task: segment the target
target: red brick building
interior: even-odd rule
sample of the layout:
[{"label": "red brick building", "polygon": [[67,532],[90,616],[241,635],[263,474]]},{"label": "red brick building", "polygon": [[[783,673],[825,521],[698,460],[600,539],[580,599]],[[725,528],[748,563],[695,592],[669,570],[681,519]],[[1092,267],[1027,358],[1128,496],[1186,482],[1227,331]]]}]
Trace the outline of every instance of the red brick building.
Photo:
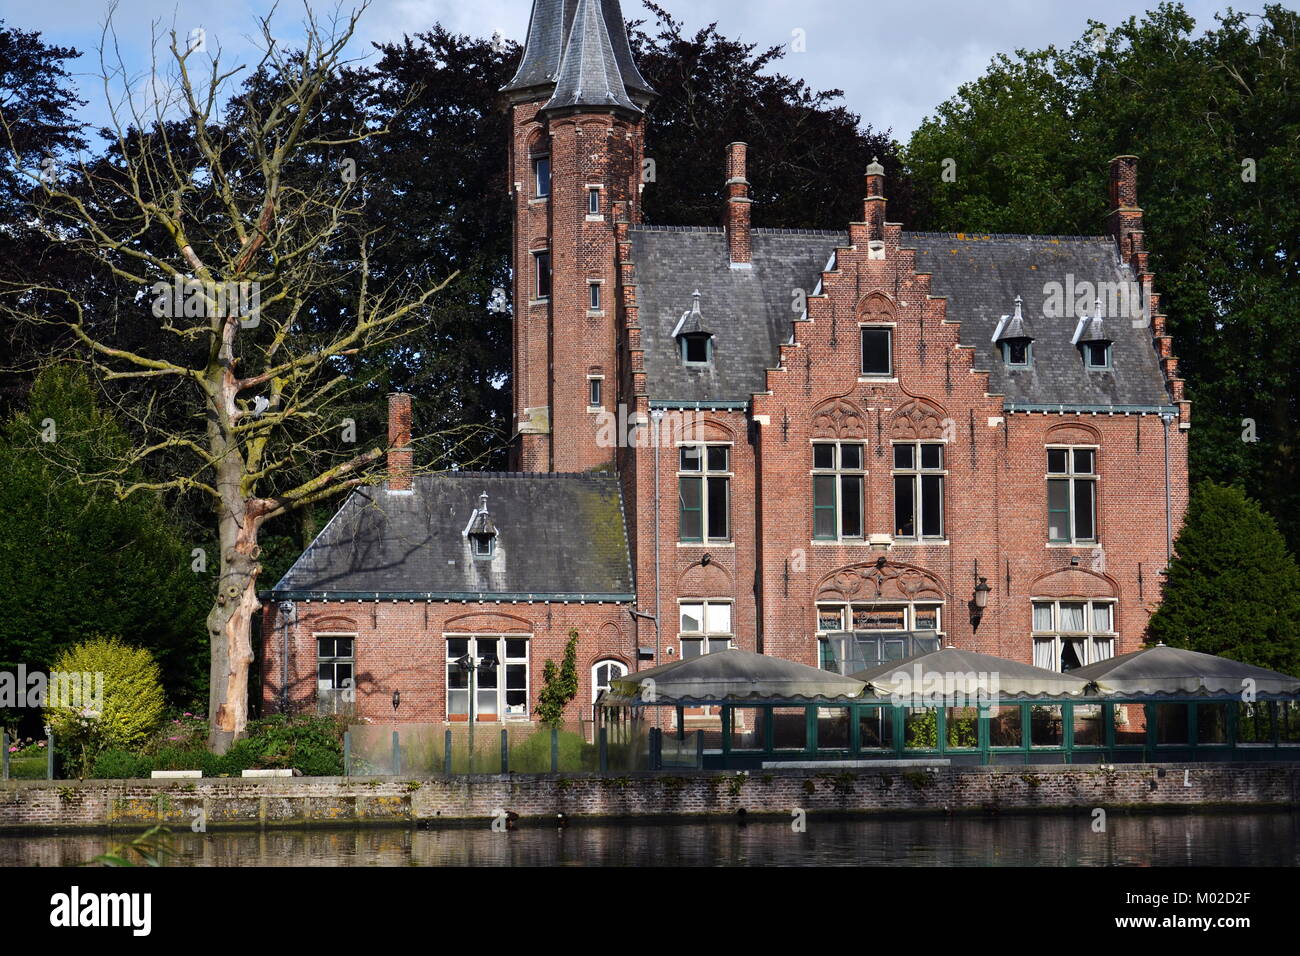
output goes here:
[{"label": "red brick building", "polygon": [[465,693],[450,663],[465,653],[497,653],[502,676],[477,713],[528,720],[545,658],[558,658],[571,628],[580,634],[578,709],[590,704],[611,669],[642,667],[731,646],[846,672],[942,643],[1065,670],[1139,648],[1187,500],[1186,440],[1191,416],[1147,263],[1134,157],[1111,162],[1109,235],[1077,237],[912,233],[889,221],[883,168],[867,167],[861,220],[814,232],[752,228],[744,143],[719,158],[719,228],[677,228],[644,223],[639,199],[654,179],[642,145],[652,91],[635,67],[617,0],[536,0],[519,74],[505,89],[513,116],[509,187],[514,200],[514,474],[409,477],[410,400],[393,398],[393,473],[385,487],[355,493],[272,594],[264,640],[265,704],[306,703],[353,674],[361,713],[392,718],[391,692],[401,691],[401,719],[459,719]]}]

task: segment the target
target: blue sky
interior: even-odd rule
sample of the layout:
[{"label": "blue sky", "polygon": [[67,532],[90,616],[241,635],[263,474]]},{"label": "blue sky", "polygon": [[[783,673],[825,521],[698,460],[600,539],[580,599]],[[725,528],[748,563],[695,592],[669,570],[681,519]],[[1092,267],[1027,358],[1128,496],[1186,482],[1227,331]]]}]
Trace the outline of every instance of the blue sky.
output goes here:
[{"label": "blue sky", "polygon": [[[848,105],[879,129],[892,128],[897,139],[905,140],[918,123],[963,83],[978,76],[995,53],[1071,43],[1085,31],[1089,18],[1111,25],[1156,5],[1156,0],[1092,0],[1087,5],[1067,0],[1002,0],[998,3],[949,0],[916,0],[902,5],[869,0],[662,0],[663,5],[692,30],[716,20],[722,33],[765,45],[790,42],[796,30],[803,31],[807,52],[789,53],[781,69],[819,89],[842,88]],[[148,73],[150,29],[153,20],[184,35],[197,27],[205,30],[210,51],[219,42],[228,61],[254,62],[257,18],[272,9],[271,0],[119,0],[114,18],[119,45],[133,74]],[[523,40],[531,5],[530,0],[375,0],[361,21],[353,53],[364,57],[371,52],[370,43],[400,39],[403,34],[420,32],[439,21],[456,32]],[[102,122],[107,118],[96,50],[109,6],[107,0],[0,0],[0,15],[9,25],[42,31],[48,41],[81,49],[85,54],[75,65],[89,121]],[[301,34],[303,0],[281,0],[274,19],[276,37],[289,42]],[[1202,29],[1213,24],[1213,14],[1227,5],[1215,0],[1189,0],[1184,4]],[[311,9],[322,19],[334,12],[336,3],[311,0]],[[626,16],[641,16],[641,0],[622,0]],[[1259,13],[1262,0],[1237,0],[1236,9]]]}]

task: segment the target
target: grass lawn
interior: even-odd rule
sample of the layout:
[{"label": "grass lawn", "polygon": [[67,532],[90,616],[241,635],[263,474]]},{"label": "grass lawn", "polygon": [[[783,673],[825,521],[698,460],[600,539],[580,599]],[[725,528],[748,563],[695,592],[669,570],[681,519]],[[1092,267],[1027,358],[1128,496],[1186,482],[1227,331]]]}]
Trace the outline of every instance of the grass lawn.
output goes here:
[{"label": "grass lawn", "polygon": [[10,777],[14,779],[46,779],[48,757],[43,753],[32,757],[22,757],[10,756]]}]

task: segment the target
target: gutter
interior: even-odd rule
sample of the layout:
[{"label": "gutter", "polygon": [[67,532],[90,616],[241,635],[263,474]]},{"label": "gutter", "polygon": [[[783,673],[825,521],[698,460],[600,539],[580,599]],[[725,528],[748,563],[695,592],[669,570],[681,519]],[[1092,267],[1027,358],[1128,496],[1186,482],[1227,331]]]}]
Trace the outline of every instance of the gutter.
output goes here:
[{"label": "gutter", "polygon": [[1154,414],[1175,416],[1179,413],[1177,406],[1159,405],[1098,405],[1076,404],[1050,404],[1011,402],[1004,402],[1005,412],[1042,413],[1050,413],[1065,414],[1069,413],[1090,414]]},{"label": "gutter", "polygon": [[268,598],[280,601],[366,602],[405,601],[491,603],[555,603],[616,604],[633,603],[636,596],[632,593],[484,592],[379,592],[285,590],[262,593]]}]

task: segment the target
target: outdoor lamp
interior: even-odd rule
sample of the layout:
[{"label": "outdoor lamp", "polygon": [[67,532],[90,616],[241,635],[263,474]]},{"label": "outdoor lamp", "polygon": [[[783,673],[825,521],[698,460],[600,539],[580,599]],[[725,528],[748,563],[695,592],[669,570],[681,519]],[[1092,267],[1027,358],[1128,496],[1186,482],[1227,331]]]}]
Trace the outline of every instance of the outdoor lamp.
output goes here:
[{"label": "outdoor lamp", "polygon": [[973,627],[977,627],[987,606],[989,593],[991,589],[985,577],[977,575],[977,582],[974,589],[973,597],[970,603],[971,621]]},{"label": "outdoor lamp", "polygon": [[401,699],[400,691],[394,690],[392,697],[392,706],[395,712],[396,712],[400,704],[400,697]]}]

